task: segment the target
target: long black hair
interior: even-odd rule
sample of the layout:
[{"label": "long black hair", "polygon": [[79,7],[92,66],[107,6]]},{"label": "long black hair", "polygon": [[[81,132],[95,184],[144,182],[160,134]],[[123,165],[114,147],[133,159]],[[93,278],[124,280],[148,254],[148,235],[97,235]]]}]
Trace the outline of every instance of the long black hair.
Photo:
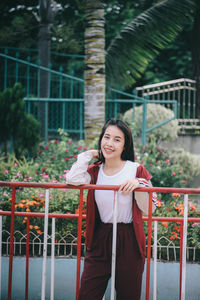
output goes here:
[{"label": "long black hair", "polygon": [[110,126],[116,126],[124,133],[125,141],[124,145],[124,149],[121,155],[121,159],[125,161],[126,160],[134,161],[134,150],[132,134],[130,129],[128,125],[119,119],[114,118],[110,118],[112,119],[107,120],[104,125],[102,129],[102,131],[99,137],[98,144],[99,156],[99,160],[104,163],[105,161],[105,159],[102,153],[101,148],[101,141],[107,128]]}]

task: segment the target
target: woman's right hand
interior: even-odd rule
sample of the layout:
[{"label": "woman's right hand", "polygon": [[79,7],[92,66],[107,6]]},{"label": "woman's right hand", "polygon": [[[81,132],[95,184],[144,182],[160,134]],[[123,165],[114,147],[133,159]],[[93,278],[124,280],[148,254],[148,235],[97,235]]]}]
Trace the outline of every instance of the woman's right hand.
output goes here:
[{"label": "woman's right hand", "polygon": [[93,149],[89,151],[91,152],[93,158],[98,158],[99,156],[99,152],[100,151],[96,150]]}]

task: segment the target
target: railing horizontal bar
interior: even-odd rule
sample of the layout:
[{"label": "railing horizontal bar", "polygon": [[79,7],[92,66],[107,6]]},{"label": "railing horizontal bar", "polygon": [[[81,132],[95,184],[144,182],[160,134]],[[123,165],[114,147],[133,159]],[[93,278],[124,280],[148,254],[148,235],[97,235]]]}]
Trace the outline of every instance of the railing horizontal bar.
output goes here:
[{"label": "railing horizontal bar", "polygon": [[[68,185],[59,183],[51,184],[53,183],[48,183],[28,182],[30,183],[24,182],[12,182],[0,181],[0,186],[20,187],[24,187],[45,188],[45,189],[52,188],[62,188],[73,189],[77,189],[106,190],[112,190],[116,191],[118,190],[120,186],[118,185],[100,185],[88,184],[76,186]],[[191,194],[200,194],[200,188],[196,189],[192,188],[179,188],[159,187],[150,187],[146,188],[140,188],[134,191],[143,192],[151,192],[170,193]]]},{"label": "railing horizontal bar", "polygon": [[[175,100],[160,100],[162,99],[154,100],[150,100],[142,98],[140,99],[142,100],[130,99],[132,100],[126,99],[115,99],[114,102],[119,103],[129,103],[133,104],[132,103],[136,104],[137,102],[137,104],[141,103],[141,104],[145,102],[150,104],[154,103],[159,104],[157,103],[166,104],[175,104],[178,102]],[[113,99],[106,99],[106,102],[110,102],[113,103]]]},{"label": "railing horizontal bar", "polygon": [[[69,218],[77,219],[79,216],[79,214],[71,214],[69,213],[65,214],[49,213],[49,218],[60,218],[71,219]],[[166,221],[183,222],[183,218],[181,217],[156,217],[152,216],[152,221],[157,221],[161,222]],[[22,212],[15,212],[14,214],[15,216],[28,217],[44,217],[44,213],[23,212]],[[199,222],[200,220],[200,218],[196,217],[189,217],[188,220],[188,222]],[[0,215],[8,216],[11,215],[11,211],[4,211],[0,210]],[[148,221],[148,217],[143,216],[143,221]],[[86,215],[84,214],[82,216],[84,220],[86,217]]]},{"label": "railing horizontal bar", "polygon": [[20,63],[31,66],[32,67],[48,72],[50,72],[50,73],[58,75],[68,79],[72,79],[76,81],[78,81],[84,83],[84,80],[70,75],[67,75],[63,73],[56,71],[50,69],[39,65],[24,61],[25,60],[14,58],[16,57],[12,57],[8,55],[2,54],[0,52],[0,56],[17,62]]},{"label": "railing horizontal bar", "polygon": [[137,87],[136,90],[143,90],[145,88],[158,87],[165,85],[179,83],[184,82],[195,83],[195,80],[188,79],[184,78],[179,78],[181,79],[167,81],[159,83],[154,84],[146,85],[142,87]]},{"label": "railing horizontal bar", "polygon": [[[58,218],[62,218],[71,219],[69,218],[77,219],[79,216],[79,214],[72,214],[68,213],[64,214],[58,214],[50,213],[48,214],[49,218],[54,218],[54,217]],[[25,212],[15,212],[14,214],[15,216],[19,216],[24,217],[24,216],[35,217],[44,217],[44,213]],[[4,211],[0,210],[0,215],[4,215],[7,216],[11,215],[11,212],[9,211]],[[85,216],[87,215],[83,215],[83,218],[87,217]]]},{"label": "railing horizontal bar", "polygon": [[142,96],[147,96],[158,95],[163,93],[167,93],[177,91],[184,90],[186,89],[192,91],[196,91],[196,88],[195,87],[187,86],[180,86],[172,87],[174,86],[167,88],[169,87],[167,87],[163,89],[162,85],[161,88],[158,90],[148,91],[148,90],[142,94],[144,95]]},{"label": "railing horizontal bar", "polygon": [[41,98],[43,97],[33,98],[25,97],[24,100],[26,101],[30,101],[45,102],[71,102],[69,103],[76,102],[84,102],[84,99],[82,98]]}]

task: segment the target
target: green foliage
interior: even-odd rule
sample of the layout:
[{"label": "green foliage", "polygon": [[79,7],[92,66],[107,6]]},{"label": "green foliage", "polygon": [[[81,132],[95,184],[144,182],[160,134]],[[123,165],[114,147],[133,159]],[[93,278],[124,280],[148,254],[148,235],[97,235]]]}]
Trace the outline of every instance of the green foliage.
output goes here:
[{"label": "green foliage", "polygon": [[183,166],[175,159],[173,159],[169,152],[165,149],[161,148],[156,145],[155,141],[153,141],[144,147],[140,146],[136,148],[136,160],[143,164],[152,176],[152,182],[153,186],[170,187],[183,187],[187,185],[190,178],[190,176],[184,172]]},{"label": "green foliage", "polygon": [[147,67],[150,61],[157,56],[159,52],[172,42],[183,29],[186,21],[187,21],[189,16],[193,15],[193,10],[188,11],[188,7],[195,7],[195,1],[171,0],[166,1],[162,1],[151,7],[138,16],[124,28],[116,38],[112,41],[107,50],[107,57],[106,62],[107,70],[107,74],[110,80],[114,83],[122,84],[127,87],[129,87],[135,83],[141,76]]},{"label": "green foliage", "polygon": [[[77,154],[87,149],[83,141],[76,142],[72,141],[64,130],[59,130],[60,136],[60,140],[53,140],[49,141],[48,146],[41,145],[38,150],[37,155],[34,159],[28,160],[25,158],[19,160],[13,155],[9,156],[7,163],[1,159],[0,170],[0,180],[4,181],[21,182],[39,182],[64,183],[66,182],[65,177],[67,171],[76,160]],[[65,189],[51,189],[50,198],[49,212],[60,213],[75,213],[78,208],[79,198],[79,190]],[[36,188],[24,189],[21,188],[16,190],[16,211],[25,211],[44,212],[44,207],[45,197],[43,189],[34,189]],[[60,234],[66,234],[70,232],[76,234],[76,220],[72,220],[58,219],[57,224]],[[6,187],[1,188],[0,201],[0,209],[6,210],[10,210],[11,190]],[[39,234],[42,234],[41,230],[43,227],[43,218],[31,218],[31,229]],[[24,231],[26,227],[26,218],[23,219],[18,217],[16,220],[15,229]],[[9,218],[6,218],[5,225],[3,226],[9,226]]]},{"label": "green foliage", "polygon": [[[156,125],[174,117],[174,115],[173,111],[159,104],[152,104],[148,103],[147,106],[147,129],[151,128]],[[153,138],[156,142],[163,141],[167,141],[173,140],[178,137],[178,133],[179,129],[177,118],[168,123],[152,131],[147,134],[147,139],[151,140]],[[142,132],[143,112],[143,107],[141,104],[140,106],[136,106],[134,112],[134,122],[132,122],[133,110],[133,109],[126,111],[123,117],[123,120],[128,123],[133,130],[134,132],[134,136],[138,137],[141,136]]]},{"label": "green foliage", "polygon": [[190,152],[186,151],[182,148],[177,148],[179,149],[173,149],[175,150],[171,151],[171,157],[172,157],[174,161],[178,161],[181,166],[182,166],[187,177],[189,178],[200,175],[200,155],[198,154],[191,154]]},{"label": "green foliage", "polygon": [[30,155],[33,154],[36,146],[39,142],[40,138],[39,129],[39,123],[33,116],[26,113],[25,110],[25,104],[23,98],[25,94],[23,89],[20,83],[16,83],[13,88],[8,88],[3,91],[0,95],[0,109],[1,113],[0,120],[0,131],[1,141],[4,145],[4,151],[7,156],[7,143],[9,139],[13,141],[13,146],[16,157],[20,157],[28,151]]}]

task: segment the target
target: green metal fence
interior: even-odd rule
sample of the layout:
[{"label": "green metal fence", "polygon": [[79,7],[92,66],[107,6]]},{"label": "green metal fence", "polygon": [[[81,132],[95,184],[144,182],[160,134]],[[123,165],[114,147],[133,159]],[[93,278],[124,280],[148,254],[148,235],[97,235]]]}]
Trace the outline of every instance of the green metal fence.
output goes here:
[{"label": "green metal fence", "polygon": [[[61,128],[70,133],[75,137],[82,139],[84,138],[84,80],[76,77],[64,74],[58,71],[43,67],[32,62],[24,60],[1,53],[0,56],[0,90],[3,90],[8,87],[12,87],[16,82],[20,82],[25,89],[26,93],[25,102],[26,100],[26,111],[34,115],[38,120],[39,102],[45,102],[45,138],[50,134],[57,133],[58,129]],[[131,108],[133,108],[133,121],[134,119],[134,109],[136,105],[143,105],[143,118],[142,143],[146,144],[146,134],[152,130],[169,122],[177,116],[177,103],[173,100],[149,100],[137,96],[133,94],[126,93],[122,91],[110,88],[107,92],[106,107],[106,119],[112,117],[119,117],[122,113]],[[174,111],[174,118],[167,120],[147,130],[146,117],[147,103],[153,103],[169,104]],[[49,88],[49,98],[40,98],[40,77],[41,71],[48,72]]]}]

